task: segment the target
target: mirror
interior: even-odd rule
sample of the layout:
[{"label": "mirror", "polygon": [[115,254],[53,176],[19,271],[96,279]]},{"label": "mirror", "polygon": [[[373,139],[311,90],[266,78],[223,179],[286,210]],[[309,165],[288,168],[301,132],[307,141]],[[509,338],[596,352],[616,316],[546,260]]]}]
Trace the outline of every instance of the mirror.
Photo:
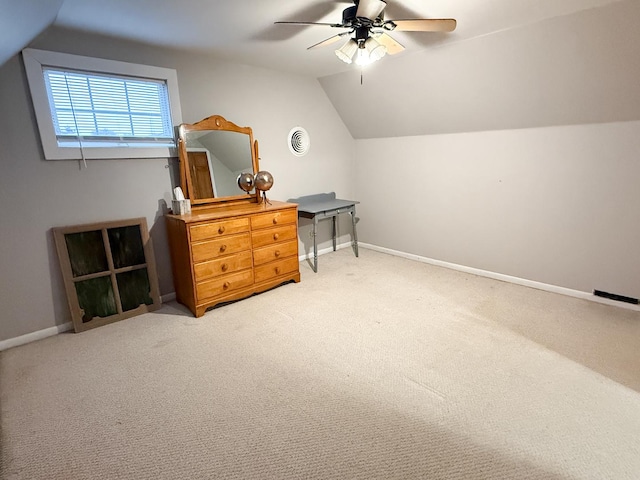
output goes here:
[{"label": "mirror", "polygon": [[247,193],[238,186],[238,176],[242,173],[254,174],[259,170],[258,163],[257,141],[254,141],[251,128],[238,126],[220,116],[214,115],[194,124],[182,124],[179,128],[179,144],[181,187],[193,206],[205,206],[219,202],[240,201],[258,202],[259,198],[255,189]]}]

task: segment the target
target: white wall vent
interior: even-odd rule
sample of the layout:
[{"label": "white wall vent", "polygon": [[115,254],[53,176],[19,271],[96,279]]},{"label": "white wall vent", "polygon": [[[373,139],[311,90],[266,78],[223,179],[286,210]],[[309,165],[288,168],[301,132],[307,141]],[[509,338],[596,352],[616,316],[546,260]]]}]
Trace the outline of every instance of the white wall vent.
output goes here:
[{"label": "white wall vent", "polygon": [[289,133],[288,138],[288,145],[290,150],[294,155],[298,156],[302,156],[306,154],[309,150],[310,146],[310,140],[308,132],[303,128],[298,126],[293,128]]}]

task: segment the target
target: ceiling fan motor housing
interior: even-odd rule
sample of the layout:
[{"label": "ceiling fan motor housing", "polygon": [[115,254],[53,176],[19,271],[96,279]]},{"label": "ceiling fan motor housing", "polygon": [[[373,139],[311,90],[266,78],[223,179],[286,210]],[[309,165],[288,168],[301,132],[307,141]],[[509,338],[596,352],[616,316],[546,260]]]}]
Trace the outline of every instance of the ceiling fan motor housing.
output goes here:
[{"label": "ceiling fan motor housing", "polygon": [[368,27],[378,26],[382,26],[384,22],[384,9],[375,19],[371,19],[364,17],[357,17],[358,3],[355,5],[347,8],[343,10],[342,19],[342,25],[346,26],[350,26],[356,28],[365,26]]},{"label": "ceiling fan motor housing", "polygon": [[369,34],[370,28],[368,27],[357,27],[355,33],[356,33],[355,38],[358,43],[361,43],[365,41],[369,38]]},{"label": "ceiling fan motor housing", "polygon": [[356,18],[357,6],[358,5],[346,8],[343,12],[342,18],[342,22],[345,26],[346,25],[352,24]]}]

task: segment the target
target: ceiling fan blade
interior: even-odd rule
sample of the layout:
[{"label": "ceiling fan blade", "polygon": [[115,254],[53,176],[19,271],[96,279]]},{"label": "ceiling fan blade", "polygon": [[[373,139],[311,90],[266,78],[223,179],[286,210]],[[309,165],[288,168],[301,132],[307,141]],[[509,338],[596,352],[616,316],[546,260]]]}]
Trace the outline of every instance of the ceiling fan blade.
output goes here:
[{"label": "ceiling fan blade", "polygon": [[387,53],[391,55],[399,53],[406,48],[386,33],[382,33],[375,37],[376,41],[386,47]]},{"label": "ceiling fan blade", "polygon": [[368,18],[370,20],[375,20],[382,12],[386,6],[386,2],[379,0],[360,0],[357,7],[356,17],[364,18]]},{"label": "ceiling fan blade", "polygon": [[305,25],[313,25],[326,26],[337,27],[346,28],[348,27],[341,24],[330,23],[312,22],[287,21],[277,21],[273,23],[275,24],[296,25],[300,26]]},{"label": "ceiling fan blade", "polygon": [[391,30],[406,31],[437,32],[451,32],[455,30],[457,23],[455,19],[412,19],[408,20],[389,20],[385,22],[385,25],[390,25],[394,24],[396,26]]},{"label": "ceiling fan blade", "polygon": [[307,50],[315,49],[316,48],[321,47],[332,44],[339,40],[342,37],[349,34],[351,32],[344,32],[339,34],[338,34],[328,38],[307,48]]}]

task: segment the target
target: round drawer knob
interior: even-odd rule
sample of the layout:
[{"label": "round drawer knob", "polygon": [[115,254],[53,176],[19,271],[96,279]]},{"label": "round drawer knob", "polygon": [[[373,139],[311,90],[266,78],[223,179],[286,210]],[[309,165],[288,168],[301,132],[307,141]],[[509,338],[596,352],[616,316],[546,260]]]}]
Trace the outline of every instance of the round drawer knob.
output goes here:
[{"label": "round drawer knob", "polygon": [[278,250],[277,249],[274,253],[274,254],[276,258],[280,256],[280,251]]},{"label": "round drawer knob", "polygon": [[218,230],[219,235],[220,234],[223,234],[225,232],[225,228],[224,226],[220,226]]},{"label": "round drawer knob", "polygon": [[278,240],[279,236],[278,232],[277,234],[276,232],[273,236],[274,241],[275,240]]},{"label": "round drawer knob", "polygon": [[221,268],[222,271],[225,272],[227,271],[229,267],[228,268],[228,263],[227,265],[226,263],[222,265]]},{"label": "round drawer knob", "polygon": [[228,282],[225,282],[223,285],[223,289],[228,289],[230,286],[231,285],[230,282],[226,281]]},{"label": "round drawer knob", "polygon": [[221,247],[220,245],[220,252],[225,252],[227,248],[227,246],[226,245],[222,245]]},{"label": "round drawer knob", "polygon": [[280,274],[281,270],[281,268],[280,267],[276,267],[275,269],[275,273],[278,274]]},{"label": "round drawer knob", "polygon": [[278,223],[278,219],[277,218],[273,218],[273,224],[277,224]]}]

